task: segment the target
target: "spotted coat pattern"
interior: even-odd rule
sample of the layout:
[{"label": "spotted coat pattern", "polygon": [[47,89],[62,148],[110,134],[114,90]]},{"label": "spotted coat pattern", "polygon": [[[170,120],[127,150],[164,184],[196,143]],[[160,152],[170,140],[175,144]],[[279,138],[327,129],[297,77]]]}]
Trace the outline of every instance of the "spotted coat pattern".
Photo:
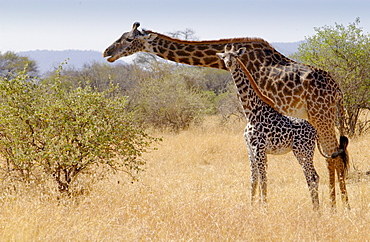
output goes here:
[{"label": "spotted coat pattern", "polygon": [[293,151],[294,154],[302,168],[310,191],[313,205],[315,210],[319,207],[318,191],[319,177],[313,165],[313,158],[317,136],[315,128],[310,123],[303,119],[286,116],[281,114],[261,100],[252,87],[251,82],[245,72],[247,71],[241,62],[237,58],[244,53],[242,48],[236,51],[232,50],[218,54],[224,61],[226,66],[230,71],[239,93],[239,98],[243,107],[247,121],[247,125],[245,129],[244,136],[247,145],[250,162],[251,172],[251,199],[253,204],[256,196],[258,181],[260,182],[260,190],[262,194],[262,201],[266,204],[267,182],[267,159],[266,154],[272,154],[276,155],[283,154]]}]

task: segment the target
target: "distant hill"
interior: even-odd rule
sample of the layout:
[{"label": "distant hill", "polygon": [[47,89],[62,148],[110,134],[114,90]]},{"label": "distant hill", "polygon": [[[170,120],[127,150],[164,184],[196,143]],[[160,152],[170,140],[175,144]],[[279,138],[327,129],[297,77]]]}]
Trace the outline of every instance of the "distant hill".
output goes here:
[{"label": "distant hill", "polygon": [[[27,51],[17,52],[21,56],[25,56],[36,62],[38,66],[39,72],[41,75],[49,71],[52,71],[69,58],[67,67],[73,67],[77,69],[82,68],[84,64],[96,62],[101,62],[108,63],[105,58],[103,58],[101,52],[98,51],[74,50],[54,51],[52,50],[35,50],[31,51]],[[121,59],[120,62],[124,63]]]},{"label": "distant hill", "polygon": [[[73,67],[77,69],[82,68],[84,64],[96,62],[108,63],[105,58],[102,57],[102,53],[98,51],[88,50],[66,50],[62,51],[44,50],[34,50],[32,51],[26,51],[18,52],[19,55],[28,57],[32,60],[36,61],[38,66],[39,72],[42,75],[47,72],[52,71],[69,58],[68,63],[68,67]],[[303,41],[298,42],[286,43],[271,43],[278,51],[287,56],[291,55],[297,51],[298,47]],[[126,63],[121,59],[114,63]],[[132,61],[132,58],[124,58],[128,62]]]},{"label": "distant hill", "polygon": [[277,50],[281,53],[288,57],[290,55],[298,51],[298,47],[303,43],[305,42],[303,41],[298,41],[298,42],[280,43],[279,42],[275,43],[271,43],[274,47]]}]

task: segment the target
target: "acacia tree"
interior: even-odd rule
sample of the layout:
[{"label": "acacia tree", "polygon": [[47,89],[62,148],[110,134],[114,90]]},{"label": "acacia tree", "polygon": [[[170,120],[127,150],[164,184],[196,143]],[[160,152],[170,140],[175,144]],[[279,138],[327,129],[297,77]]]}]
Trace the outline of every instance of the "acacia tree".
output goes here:
[{"label": "acacia tree", "polygon": [[25,69],[27,73],[31,76],[33,76],[37,75],[38,70],[37,69],[37,65],[35,61],[29,59],[28,57],[24,57],[20,56],[13,52],[9,51],[8,51],[3,54],[0,51],[0,76],[9,78],[12,74],[13,73],[21,71]]},{"label": "acacia tree", "polygon": [[345,26],[341,24],[335,24],[335,27],[327,26],[315,28],[316,34],[307,38],[306,41],[299,46],[298,52],[292,57],[305,63],[328,71],[332,76],[340,85],[344,93],[344,104],[347,114],[345,120],[345,124],[347,131],[350,136],[359,135],[368,129],[370,124],[368,120],[359,120],[362,110],[370,110],[370,34],[365,32],[359,27],[360,21],[358,17],[355,22]]}]

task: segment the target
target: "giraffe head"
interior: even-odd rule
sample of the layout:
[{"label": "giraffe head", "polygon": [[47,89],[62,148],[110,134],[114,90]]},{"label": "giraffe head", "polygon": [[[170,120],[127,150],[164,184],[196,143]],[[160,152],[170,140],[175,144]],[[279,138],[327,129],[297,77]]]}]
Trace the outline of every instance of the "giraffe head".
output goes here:
[{"label": "giraffe head", "polygon": [[241,49],[235,50],[235,48],[233,44],[230,49],[229,47],[228,49],[228,45],[226,45],[223,53],[216,53],[224,62],[226,67],[231,71],[235,68],[237,60],[236,58],[243,55],[245,53],[246,49],[245,47],[239,48]]},{"label": "giraffe head", "polygon": [[106,49],[103,53],[103,57],[110,57],[107,59],[109,62],[113,62],[121,57],[127,56],[131,55],[140,51],[150,51],[150,47],[149,43],[158,36],[154,34],[148,34],[143,31],[137,30],[141,23],[135,22],[130,32],[126,32],[117,40]]}]

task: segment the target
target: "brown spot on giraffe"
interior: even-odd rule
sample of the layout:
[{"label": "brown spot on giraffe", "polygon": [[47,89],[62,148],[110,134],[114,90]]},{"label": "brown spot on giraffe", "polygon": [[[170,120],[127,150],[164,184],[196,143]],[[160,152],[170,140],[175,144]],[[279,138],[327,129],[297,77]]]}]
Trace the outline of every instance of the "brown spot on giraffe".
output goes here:
[{"label": "brown spot on giraffe", "polygon": [[196,57],[200,57],[198,58],[204,57],[204,56],[203,52],[199,51],[195,51],[197,52],[194,52],[193,56]]},{"label": "brown spot on giraffe", "polygon": [[183,57],[187,57],[191,55],[189,52],[185,51],[178,51],[177,54]]}]

